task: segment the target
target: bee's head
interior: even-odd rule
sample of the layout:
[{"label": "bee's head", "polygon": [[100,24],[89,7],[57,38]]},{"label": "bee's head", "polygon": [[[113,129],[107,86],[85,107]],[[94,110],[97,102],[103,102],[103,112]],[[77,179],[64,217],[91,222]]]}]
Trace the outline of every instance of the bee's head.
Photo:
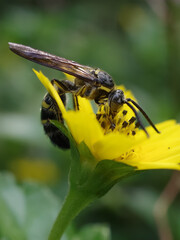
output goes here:
[{"label": "bee's head", "polygon": [[108,101],[110,108],[112,112],[118,112],[119,108],[124,104],[126,100],[124,94],[124,92],[122,90],[118,89],[113,91],[109,94],[108,99]]},{"label": "bee's head", "polygon": [[124,93],[122,90],[118,89],[116,90],[114,90],[114,91],[110,93],[109,97],[109,101],[115,103],[119,105],[121,105],[125,102],[125,98]]}]

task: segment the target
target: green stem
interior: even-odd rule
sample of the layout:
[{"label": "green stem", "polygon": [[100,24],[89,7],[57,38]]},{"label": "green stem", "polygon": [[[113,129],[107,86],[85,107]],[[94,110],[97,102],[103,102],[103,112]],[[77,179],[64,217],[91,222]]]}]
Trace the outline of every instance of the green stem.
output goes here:
[{"label": "green stem", "polygon": [[85,194],[85,193],[78,190],[79,189],[74,189],[70,188],[70,190],[61,209],[53,226],[49,235],[48,240],[60,240],[64,232],[68,225],[75,216],[82,210],[87,206],[88,206],[90,202],[91,202],[96,198],[94,197],[88,195],[90,194]]}]

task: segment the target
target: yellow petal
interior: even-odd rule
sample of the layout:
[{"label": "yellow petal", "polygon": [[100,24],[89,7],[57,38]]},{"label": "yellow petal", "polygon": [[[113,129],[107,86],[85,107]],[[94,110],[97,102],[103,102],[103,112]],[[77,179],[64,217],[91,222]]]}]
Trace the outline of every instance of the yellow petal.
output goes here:
[{"label": "yellow petal", "polygon": [[102,130],[96,118],[95,114],[90,114],[86,112],[78,111],[68,111],[65,117],[66,122],[74,138],[79,145],[83,140],[92,152],[93,148],[94,141],[100,140],[104,135]]},{"label": "yellow petal", "polygon": [[66,110],[63,103],[56,90],[53,86],[49,80],[41,71],[39,72],[34,69],[33,70],[35,74],[36,74],[38,78],[45,87],[50,94],[56,101],[58,105],[58,106],[61,110],[62,114],[65,115],[66,111]]},{"label": "yellow petal", "polygon": [[88,99],[80,97],[79,95],[78,98],[79,110],[82,112],[86,112],[86,113],[91,115],[91,114],[95,115],[90,102]]},{"label": "yellow petal", "polygon": [[[175,169],[180,170],[180,125],[176,124],[175,121],[167,121],[156,126],[161,130],[161,134],[156,134],[154,131],[154,133],[149,129],[151,133],[151,137],[150,138],[143,141],[141,141],[136,145],[134,147],[134,154],[129,158],[123,160],[123,162],[125,162],[130,165],[135,166],[140,170],[151,169],[161,169],[165,168],[170,169]],[[121,160],[120,157],[119,160]]]},{"label": "yellow petal", "polygon": [[133,142],[133,138],[131,138],[127,136],[124,134],[120,134],[116,132],[117,133],[110,133],[106,135],[99,141],[95,142],[93,150],[94,154],[98,160],[109,159],[113,159],[117,158],[127,151],[132,147]]}]

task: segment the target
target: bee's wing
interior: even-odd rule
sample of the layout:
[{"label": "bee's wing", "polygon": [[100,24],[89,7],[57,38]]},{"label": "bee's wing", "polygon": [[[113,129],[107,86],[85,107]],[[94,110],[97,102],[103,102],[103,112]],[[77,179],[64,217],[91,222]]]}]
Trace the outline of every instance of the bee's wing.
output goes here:
[{"label": "bee's wing", "polygon": [[84,80],[84,81],[92,83],[96,80],[96,78],[93,73],[93,68],[87,66],[81,65],[73,61],[50,54],[24,45],[13,43],[9,43],[9,48],[16,54],[29,60],[48,67],[59,70]]}]

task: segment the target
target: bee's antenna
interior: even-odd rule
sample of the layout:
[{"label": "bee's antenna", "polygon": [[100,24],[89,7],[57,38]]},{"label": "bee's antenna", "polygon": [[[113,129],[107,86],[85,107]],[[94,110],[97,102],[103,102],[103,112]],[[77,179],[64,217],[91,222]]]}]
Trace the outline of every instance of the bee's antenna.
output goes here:
[{"label": "bee's antenna", "polygon": [[[136,108],[137,107],[146,119],[149,123],[154,129],[157,133],[161,133],[160,132],[156,127],[148,116],[142,108],[133,100],[129,98],[127,98],[126,101],[133,103],[133,106],[134,104]],[[126,103],[128,106],[127,102]]]},{"label": "bee's antenna", "polygon": [[149,135],[142,123],[140,118],[135,108],[128,102],[129,100],[130,99],[126,99],[124,103],[126,103],[132,110],[135,114],[137,120],[139,124],[146,134],[148,138],[149,136]]}]

